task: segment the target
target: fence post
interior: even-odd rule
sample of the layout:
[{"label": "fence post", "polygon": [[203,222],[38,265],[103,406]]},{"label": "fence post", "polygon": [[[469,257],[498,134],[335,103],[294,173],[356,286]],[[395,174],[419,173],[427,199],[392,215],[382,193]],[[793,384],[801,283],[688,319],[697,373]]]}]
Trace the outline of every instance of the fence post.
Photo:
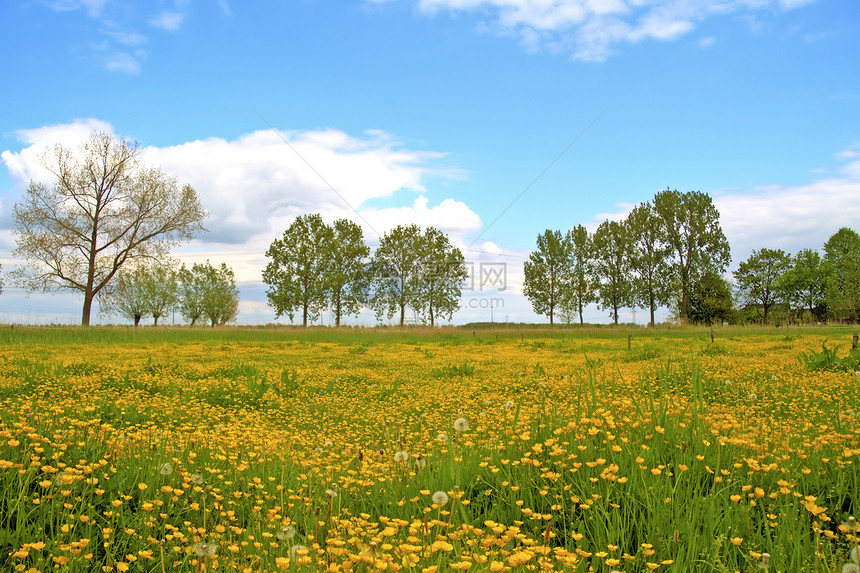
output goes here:
[{"label": "fence post", "polygon": [[631,339],[632,335],[628,335],[628,340],[627,349],[630,350],[631,348]]},{"label": "fence post", "polygon": [[712,343],[714,343],[714,332],[712,324],[710,327],[710,338]]},{"label": "fence post", "polygon": [[852,350],[858,348],[858,334],[856,333],[854,333],[852,339]]}]

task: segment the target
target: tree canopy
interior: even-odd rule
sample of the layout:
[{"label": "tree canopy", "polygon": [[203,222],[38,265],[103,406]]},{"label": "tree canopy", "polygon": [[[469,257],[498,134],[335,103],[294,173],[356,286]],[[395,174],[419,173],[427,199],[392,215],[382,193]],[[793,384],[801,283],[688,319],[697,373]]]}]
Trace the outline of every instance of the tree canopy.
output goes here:
[{"label": "tree canopy", "polygon": [[656,214],[662,220],[666,243],[672,250],[674,259],[671,268],[672,274],[678,285],[681,299],[680,316],[682,322],[689,322],[689,300],[691,288],[696,278],[702,276],[709,271],[720,273],[724,272],[731,260],[730,248],[719,222],[719,214],[709,195],[696,191],[681,193],[676,190],[667,189],[656,194],[653,203]]},{"label": "tree canopy", "polygon": [[556,310],[564,301],[572,299],[570,290],[572,274],[573,246],[570,236],[561,234],[559,230],[547,230],[537,237],[537,249],[529,254],[529,258],[524,264],[524,294],[531,302],[535,312],[547,315],[553,325]]},{"label": "tree canopy", "polygon": [[303,326],[316,319],[327,304],[329,288],[331,281],[329,273],[330,262],[330,246],[333,242],[334,232],[323,220],[320,214],[309,214],[298,217],[285,231],[282,238],[274,240],[265,254],[271,259],[263,273],[263,280],[268,286],[267,295],[270,305],[276,310],[276,316],[288,315],[292,321],[295,312],[301,313]]},{"label": "tree canopy", "polygon": [[740,264],[734,275],[738,285],[738,289],[747,300],[761,305],[763,313],[763,323],[767,325],[769,311],[780,298],[780,279],[791,267],[791,257],[780,249],[772,249],[762,248],[752,253],[749,258]]}]

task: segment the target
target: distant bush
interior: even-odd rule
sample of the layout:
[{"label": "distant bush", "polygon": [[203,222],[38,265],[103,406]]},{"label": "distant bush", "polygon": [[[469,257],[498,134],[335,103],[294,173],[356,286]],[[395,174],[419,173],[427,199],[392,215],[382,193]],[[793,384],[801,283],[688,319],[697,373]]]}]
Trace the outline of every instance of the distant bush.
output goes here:
[{"label": "distant bush", "polygon": [[806,366],[809,370],[818,371],[834,371],[855,372],[860,371],[860,348],[850,350],[847,356],[840,358],[834,349],[826,347],[826,340],[822,345],[822,351],[802,353],[799,357],[799,361]]}]

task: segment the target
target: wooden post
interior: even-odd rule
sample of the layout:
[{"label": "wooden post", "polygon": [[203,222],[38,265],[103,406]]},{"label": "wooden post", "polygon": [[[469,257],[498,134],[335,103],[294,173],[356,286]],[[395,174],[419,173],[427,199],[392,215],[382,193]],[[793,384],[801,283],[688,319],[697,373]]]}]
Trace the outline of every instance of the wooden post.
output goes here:
[{"label": "wooden post", "polygon": [[852,339],[852,349],[857,349],[858,347],[858,334],[856,333],[854,333]]},{"label": "wooden post", "polygon": [[714,343],[714,332],[712,324],[710,327],[710,338],[712,343]]},{"label": "wooden post", "polygon": [[631,341],[632,335],[628,335],[628,341],[627,349],[630,350],[631,348]]}]

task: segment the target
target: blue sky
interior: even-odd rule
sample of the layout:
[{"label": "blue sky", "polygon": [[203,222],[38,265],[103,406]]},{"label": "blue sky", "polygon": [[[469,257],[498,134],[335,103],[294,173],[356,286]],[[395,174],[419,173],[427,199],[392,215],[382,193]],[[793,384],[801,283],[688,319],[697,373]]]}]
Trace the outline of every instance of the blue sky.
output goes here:
[{"label": "blue sky", "polygon": [[[299,214],[320,211],[329,222],[345,215],[362,222],[369,242],[397,224],[414,222],[443,228],[473,264],[506,262],[506,290],[467,292],[455,322],[489,319],[486,297],[497,298],[495,319],[539,321],[521,295],[522,263],[540,232],[617,218],[661,189],[700,190],[714,197],[737,264],[758,248],[818,248],[841,226],[860,227],[860,4],[853,0],[368,0],[364,2],[192,0],[141,2],[102,0],[27,0],[0,4],[0,47],[4,56],[3,104],[0,108],[0,257],[4,273],[15,266],[11,210],[31,179],[42,177],[37,160],[44,146],[59,142],[74,146],[95,127],[147,145],[146,159],[196,187],[211,215],[207,234],[176,252],[179,259],[225,261],[236,269],[242,288],[242,323],[272,322],[260,280],[267,245]],[[0,321],[78,322],[78,295],[25,295],[7,280],[0,302]],[[587,319],[608,322],[607,312],[592,308]]]}]

